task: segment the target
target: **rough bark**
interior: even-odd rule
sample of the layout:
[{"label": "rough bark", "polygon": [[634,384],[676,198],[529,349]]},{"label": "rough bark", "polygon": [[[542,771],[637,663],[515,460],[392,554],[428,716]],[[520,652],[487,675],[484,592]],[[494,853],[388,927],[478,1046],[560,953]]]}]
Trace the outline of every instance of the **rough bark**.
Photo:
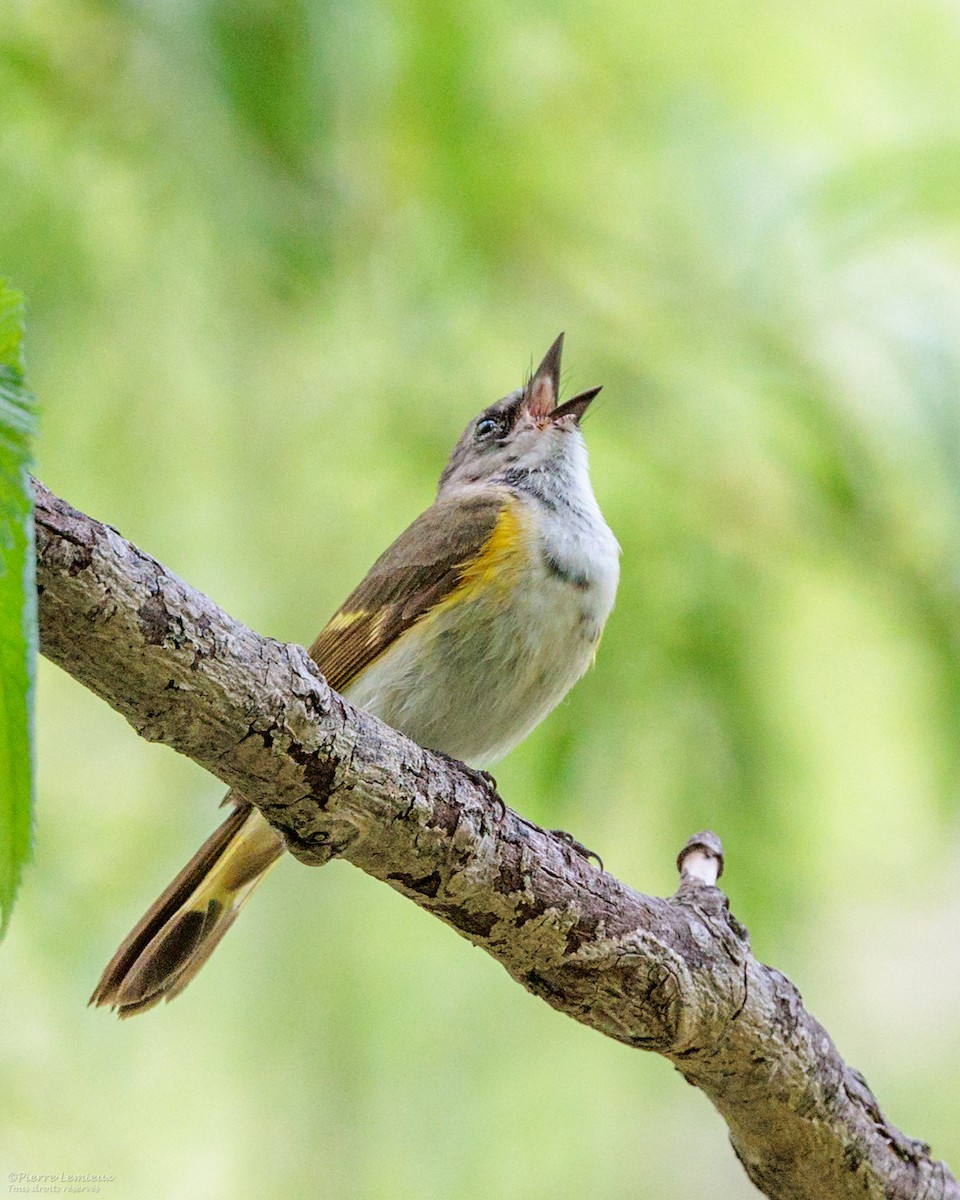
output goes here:
[{"label": "rough bark", "polygon": [[245,794],[286,837],[291,852],[310,865],[341,856],[413,900],[497,959],[515,980],[556,1009],[629,1046],[659,1052],[708,1097],[727,1121],[733,1146],[754,1185],[776,1200],[960,1199],[960,1188],[946,1167],[887,1121],[861,1075],[845,1064],[826,1031],[805,1009],[794,984],[753,957],[747,936],[715,883],[723,857],[713,835],[699,835],[680,853],[680,888],[670,900],[640,895],[582,858],[562,840],[498,804],[471,773],[411,742],[330,690],[303,648],[264,638],[242,625],[111,529],[76,511],[38,483],[35,487],[41,651],[124,715],[142,737],[170,745]]}]

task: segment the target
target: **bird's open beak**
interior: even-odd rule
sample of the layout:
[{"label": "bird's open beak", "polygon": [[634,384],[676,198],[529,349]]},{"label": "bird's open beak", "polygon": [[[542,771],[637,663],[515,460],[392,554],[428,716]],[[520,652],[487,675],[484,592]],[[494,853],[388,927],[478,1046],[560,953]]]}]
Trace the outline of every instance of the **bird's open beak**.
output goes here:
[{"label": "bird's open beak", "polygon": [[554,422],[560,421],[565,417],[572,417],[578,425],[592,401],[602,389],[602,385],[579,394],[554,409],[549,415],[550,420]]},{"label": "bird's open beak", "polygon": [[588,390],[557,406],[561,361],[564,337],[562,332],[553,343],[525,389],[523,404],[528,414],[536,420],[560,421],[565,417],[571,417],[578,423],[593,399],[601,389],[600,387]]},{"label": "bird's open beak", "polygon": [[562,332],[553,343],[525,389],[523,401],[527,413],[536,420],[541,420],[547,417],[555,410],[559,391],[559,380],[564,336]]}]

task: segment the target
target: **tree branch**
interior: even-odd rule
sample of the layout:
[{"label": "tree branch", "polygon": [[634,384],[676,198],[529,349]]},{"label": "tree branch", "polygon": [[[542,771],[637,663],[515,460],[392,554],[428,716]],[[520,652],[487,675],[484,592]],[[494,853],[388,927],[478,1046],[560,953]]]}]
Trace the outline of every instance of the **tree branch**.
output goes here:
[{"label": "tree branch", "polygon": [[339,855],[413,900],[498,960],[516,981],[559,1011],[623,1043],[662,1054],[710,1098],[727,1123],[734,1148],[755,1186],[776,1200],[917,1200],[960,1200],[960,1188],[946,1167],[887,1121],[862,1077],[844,1063],[826,1031],[805,1011],[796,988],[780,973],[759,963],[717,884],[723,853],[715,834],[698,834],[679,855],[680,888],[670,900],[640,895],[588,863],[560,839],[497,804],[459,765],[419,747],[331,691],[303,648],[260,637],[110,529],[77,511],[35,483],[40,630],[42,651],[125,716],[142,737],[165,743],[196,761],[259,807],[303,863],[320,864]]}]

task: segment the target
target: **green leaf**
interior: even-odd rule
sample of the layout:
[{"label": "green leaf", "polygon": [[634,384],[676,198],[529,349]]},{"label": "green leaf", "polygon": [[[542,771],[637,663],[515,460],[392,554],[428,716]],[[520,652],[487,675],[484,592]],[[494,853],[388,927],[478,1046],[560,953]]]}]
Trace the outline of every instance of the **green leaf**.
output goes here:
[{"label": "green leaf", "polygon": [[0,936],[5,931],[23,866],[30,854],[33,775],[33,706],[36,665],[36,598],[31,495],[28,472],[31,459],[30,443],[36,421],[32,401],[24,386],[22,359],[22,298],[0,281]]}]

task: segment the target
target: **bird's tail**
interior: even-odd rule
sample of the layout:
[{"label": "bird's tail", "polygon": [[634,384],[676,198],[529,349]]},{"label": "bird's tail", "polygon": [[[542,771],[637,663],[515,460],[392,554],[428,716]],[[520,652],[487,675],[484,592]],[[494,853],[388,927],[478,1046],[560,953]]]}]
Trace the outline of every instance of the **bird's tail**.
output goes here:
[{"label": "bird's tail", "polygon": [[113,1007],[123,1019],[179,994],[204,964],[234,920],[240,908],[285,849],[282,840],[256,809],[241,800],[131,931],[106,968],[89,1003]]}]

